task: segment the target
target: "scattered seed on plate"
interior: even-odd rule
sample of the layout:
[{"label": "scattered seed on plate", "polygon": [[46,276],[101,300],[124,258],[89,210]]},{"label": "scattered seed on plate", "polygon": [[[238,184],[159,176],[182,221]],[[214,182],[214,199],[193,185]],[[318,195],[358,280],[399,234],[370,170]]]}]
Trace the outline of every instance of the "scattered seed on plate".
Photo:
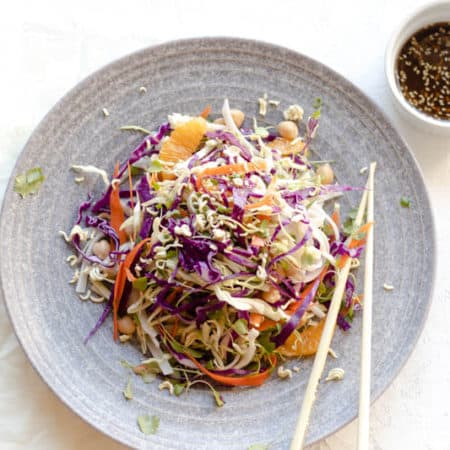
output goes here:
[{"label": "scattered seed on plate", "polygon": [[386,291],[390,291],[394,290],[394,286],[387,283],[385,283],[384,282],[383,287]]},{"label": "scattered seed on plate", "polygon": [[143,94],[145,94],[147,91],[146,87],[142,86],[139,88],[139,92]]},{"label": "scattered seed on plate", "polygon": [[108,117],[110,115],[109,111],[105,108],[103,108],[102,111],[104,115],[104,117]]},{"label": "scattered seed on plate", "polygon": [[328,352],[332,358],[337,359],[338,357],[334,350],[330,347],[328,351]]},{"label": "scattered seed on plate", "polygon": [[366,166],[360,169],[360,174],[364,174],[366,171],[367,173],[368,167]]}]

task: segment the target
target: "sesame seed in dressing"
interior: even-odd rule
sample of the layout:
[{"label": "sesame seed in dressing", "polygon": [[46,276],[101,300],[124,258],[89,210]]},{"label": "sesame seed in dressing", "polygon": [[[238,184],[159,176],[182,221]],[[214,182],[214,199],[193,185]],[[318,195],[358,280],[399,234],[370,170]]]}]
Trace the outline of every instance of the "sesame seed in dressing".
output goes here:
[{"label": "sesame seed in dressing", "polygon": [[397,59],[397,81],[406,100],[419,111],[440,120],[450,120],[450,22],[440,22],[424,27],[411,36],[403,46]]}]

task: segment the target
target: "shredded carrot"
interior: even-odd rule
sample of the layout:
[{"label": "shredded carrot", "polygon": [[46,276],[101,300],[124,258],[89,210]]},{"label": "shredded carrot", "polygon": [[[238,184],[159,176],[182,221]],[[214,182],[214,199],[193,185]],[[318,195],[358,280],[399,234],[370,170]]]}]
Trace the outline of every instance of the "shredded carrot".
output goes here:
[{"label": "shredded carrot", "polygon": [[208,117],[211,111],[211,105],[207,105],[199,115],[205,119]]},{"label": "shredded carrot", "polygon": [[336,225],[338,228],[340,225],[340,216],[339,209],[334,209],[334,210],[331,217],[333,221]]},{"label": "shredded carrot", "polygon": [[132,282],[136,281],[137,278],[135,277],[129,268],[126,268],[126,274],[128,281]]},{"label": "shredded carrot", "polygon": [[216,167],[210,167],[203,170],[197,173],[196,186],[199,190],[202,186],[202,179],[208,177],[226,175],[230,175],[240,173],[245,173],[250,171],[261,170],[266,170],[267,166],[266,162],[263,160],[254,162],[229,164]]},{"label": "shredded carrot", "polygon": [[174,324],[171,330],[171,333],[172,337],[175,337],[178,330],[179,323],[179,319],[176,315],[175,319]]},{"label": "shredded carrot", "polygon": [[254,209],[264,206],[271,206],[273,198],[271,194],[269,194],[265,196],[260,200],[256,202],[248,204],[246,204],[244,208],[245,210]]},{"label": "shredded carrot", "polygon": [[[351,239],[350,243],[348,244],[348,248],[352,249],[355,248],[359,247],[365,244],[365,238],[361,238],[363,239]],[[355,235],[368,233],[366,232],[372,227],[373,223],[374,222],[367,222],[367,223],[363,225],[354,233]],[[339,269],[343,268],[346,262],[349,258],[349,255],[345,254],[340,256],[336,264]]]},{"label": "shredded carrot", "polygon": [[172,303],[175,299],[178,292],[179,293],[181,289],[182,288],[175,288],[166,298],[166,302],[168,303]]},{"label": "shredded carrot", "polygon": [[257,329],[262,332],[268,329],[276,326],[277,322],[274,321],[265,317],[262,323]]},{"label": "shredded carrot", "polygon": [[127,165],[128,169],[128,175],[129,185],[130,197],[131,209],[134,209],[133,192],[132,183],[131,166],[129,161]]},{"label": "shredded carrot", "polygon": [[146,238],[139,242],[127,255],[124,261],[120,264],[118,272],[116,278],[114,286],[113,297],[113,312],[114,334],[114,340],[118,340],[118,312],[120,301],[122,297],[126,282],[128,273],[132,275],[130,269],[131,265],[138,253],[144,245],[150,241],[150,238]]},{"label": "shredded carrot", "polygon": [[[120,199],[119,189],[116,184],[113,184],[110,196],[111,226],[116,232],[119,238],[120,244],[126,243],[127,237],[125,231],[121,230],[120,231],[120,227],[125,220],[125,216],[123,208]],[[117,162],[115,167],[114,174],[114,178],[117,178],[119,173],[119,163]]]},{"label": "shredded carrot", "polygon": [[250,312],[250,325],[251,325],[256,328],[260,328],[258,327],[263,323],[264,319],[264,316],[261,314],[252,312],[251,314]]},{"label": "shredded carrot", "polygon": [[122,296],[126,281],[125,266],[121,262],[116,278],[114,286],[113,305],[113,313],[114,335],[114,340],[117,341],[118,337],[118,311],[120,299]]},{"label": "shredded carrot", "polygon": [[[259,386],[263,384],[270,375],[270,368],[260,373],[253,375],[248,375],[240,377],[233,377],[220,375],[210,371],[203,366],[195,359],[191,355],[187,354],[186,355],[196,366],[201,372],[209,377],[214,380],[222,384],[232,386]],[[270,358],[272,365],[276,364],[277,359],[275,355],[271,355]]]}]

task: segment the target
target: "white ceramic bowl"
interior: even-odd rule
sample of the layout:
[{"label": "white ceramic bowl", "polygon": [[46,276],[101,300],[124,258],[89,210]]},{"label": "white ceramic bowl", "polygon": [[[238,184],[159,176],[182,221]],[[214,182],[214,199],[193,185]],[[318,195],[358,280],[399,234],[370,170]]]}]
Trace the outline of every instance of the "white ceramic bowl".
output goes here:
[{"label": "white ceramic bowl", "polygon": [[450,22],[450,1],[440,1],[426,5],[415,11],[405,20],[398,27],[394,32],[387,47],[385,57],[385,69],[388,82],[391,91],[394,98],[394,103],[402,114],[411,122],[425,131],[443,134],[450,136],[450,120],[443,120],[435,119],[421,112],[410,104],[404,97],[398,85],[396,78],[396,61],[399,53],[402,47],[405,43],[415,32],[428,25],[438,22]]}]

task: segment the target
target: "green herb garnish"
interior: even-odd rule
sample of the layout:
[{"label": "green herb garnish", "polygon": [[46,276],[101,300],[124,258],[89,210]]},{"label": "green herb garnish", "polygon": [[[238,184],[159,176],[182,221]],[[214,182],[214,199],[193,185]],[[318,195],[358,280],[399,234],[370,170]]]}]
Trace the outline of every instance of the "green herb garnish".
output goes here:
[{"label": "green herb garnish", "polygon": [[147,287],[147,278],[145,277],[142,277],[138,278],[132,282],[133,287],[139,290],[140,291],[145,291]]},{"label": "green herb garnish", "polygon": [[160,172],[165,169],[164,168],[160,160],[156,159],[152,159],[147,169],[148,172],[151,173],[156,173]]},{"label": "green herb garnish", "polygon": [[322,107],[323,103],[322,99],[320,97],[316,97],[315,102],[314,100],[313,107],[314,109],[318,109]]},{"label": "green herb garnish", "polygon": [[403,195],[400,199],[400,205],[405,208],[409,208],[411,205],[411,200],[404,196]]},{"label": "green herb garnish", "polygon": [[131,378],[130,378],[123,392],[124,397],[128,400],[132,400],[133,399],[133,395],[131,383]]},{"label": "green herb garnish", "polygon": [[242,335],[246,334],[248,332],[247,321],[243,319],[238,319],[232,326],[233,329],[238,333]]},{"label": "green herb garnish", "polygon": [[181,395],[181,394],[185,388],[185,385],[183,384],[174,384],[174,394],[177,396]]},{"label": "green herb garnish", "polygon": [[137,419],[138,424],[141,431],[146,435],[155,434],[159,428],[160,420],[158,416],[143,415],[139,415]]},{"label": "green herb garnish", "polygon": [[253,444],[248,447],[247,450],[268,450],[269,448],[269,446],[264,444]]},{"label": "green herb garnish", "polygon": [[34,168],[30,169],[24,174],[16,176],[14,186],[14,191],[21,195],[22,198],[26,197],[27,195],[36,194],[45,179],[42,170],[39,166]]}]

